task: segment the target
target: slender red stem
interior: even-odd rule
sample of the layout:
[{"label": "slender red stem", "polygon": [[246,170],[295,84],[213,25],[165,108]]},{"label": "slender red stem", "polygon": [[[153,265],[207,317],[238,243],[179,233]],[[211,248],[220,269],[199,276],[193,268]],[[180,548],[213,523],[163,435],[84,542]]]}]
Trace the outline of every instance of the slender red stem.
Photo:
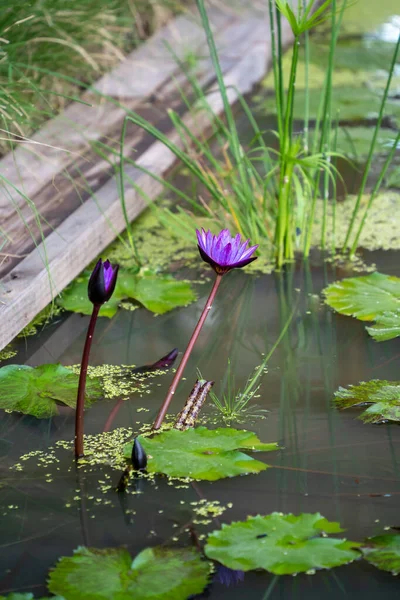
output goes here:
[{"label": "slender red stem", "polygon": [[98,315],[101,305],[95,304],[92,312],[82,356],[77,399],[75,427],[75,457],[78,458],[83,456],[84,452],[83,443],[84,421],[84,411],[85,393],[87,372],[90,352],[94,331]]},{"label": "slender red stem", "polygon": [[181,360],[168,391],[167,395],[161,407],[152,428],[155,430],[159,429],[164,419],[170,403],[176,390],[178,384],[182,376],[191,353],[206,319],[211,309],[217,291],[222,279],[222,274],[217,274],[214,284],[200,317]]}]

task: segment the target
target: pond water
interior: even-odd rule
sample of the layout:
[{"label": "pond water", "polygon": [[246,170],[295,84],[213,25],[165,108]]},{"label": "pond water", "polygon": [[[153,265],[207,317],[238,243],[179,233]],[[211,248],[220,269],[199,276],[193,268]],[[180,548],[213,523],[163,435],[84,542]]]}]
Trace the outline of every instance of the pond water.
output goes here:
[{"label": "pond water", "polygon": [[[359,410],[336,411],[331,402],[337,387],[375,379],[398,380],[399,340],[376,344],[359,321],[336,314],[322,302],[320,292],[328,283],[353,274],[349,268],[333,266],[315,252],[309,261],[288,265],[282,272],[254,277],[235,270],[225,277],[211,313],[200,336],[171,408],[172,413],[180,411],[195,381],[197,367],[205,378],[215,381],[216,395],[223,393],[229,359],[237,390],[244,387],[247,379],[277,339],[291,312],[295,311],[289,330],[269,361],[255,409],[265,409],[232,426],[254,430],[263,442],[280,442],[281,450],[256,456],[271,466],[260,474],[208,482],[174,485],[164,477],[130,482],[125,495],[114,492],[121,474],[110,466],[75,467],[71,451],[58,449],[49,455],[48,449],[60,440],[72,441],[74,433],[74,411],[66,407],[59,416],[45,420],[15,413],[3,413],[0,428],[0,594],[16,591],[32,591],[38,597],[46,592],[46,577],[60,556],[69,556],[80,544],[97,548],[126,546],[133,556],[149,545],[191,545],[186,527],[193,517],[194,505],[202,499],[220,502],[223,507],[233,504],[208,524],[195,526],[199,535],[221,528],[221,524],[275,511],[287,513],[319,512],[329,520],[341,522],[348,540],[363,541],[365,537],[384,533],[386,528],[400,527],[399,513],[400,481],[400,428],[394,424],[364,425],[358,418]],[[212,281],[197,286],[198,302],[158,317],[143,309],[119,311],[113,319],[99,319],[90,364],[139,365],[151,364],[175,347],[183,351],[203,307]],[[335,600],[342,596],[358,600],[399,598],[398,579],[361,560],[346,566],[310,575],[276,577],[264,572],[247,572],[243,582],[229,588],[214,582],[203,596],[213,599],[238,598],[288,600],[300,598]],[[7,362],[36,366],[46,363],[79,364],[89,318],[64,312],[32,337],[17,340],[18,357]],[[97,402],[85,414],[85,430],[89,435],[120,427],[131,427],[136,433],[144,423],[152,423],[173,376],[169,372],[153,381],[149,393],[130,395],[126,401],[106,400]],[[379,2],[379,14],[369,18],[376,3],[363,0],[363,13],[368,16],[366,28],[358,22],[358,12],[351,6],[347,23],[349,31],[367,31],[395,13],[399,2]],[[366,263],[376,263],[379,272],[400,276],[398,252],[363,252]],[[225,425],[208,400],[202,416],[206,424]],[[353,169],[344,175],[350,192],[358,186]],[[24,461],[19,457],[42,450]]]},{"label": "pond water", "polygon": [[[72,440],[74,428],[73,410],[47,421],[12,413],[4,416],[1,426],[2,467],[0,545],[1,566],[0,591],[29,590],[44,594],[47,572],[59,556],[68,555],[78,546],[108,547],[126,545],[133,555],[148,545],[169,542],[192,517],[192,503],[204,498],[234,505],[208,526],[198,525],[199,534],[219,527],[221,522],[245,519],[248,514],[282,512],[321,512],[326,518],[341,522],[347,538],[357,541],[384,531],[385,527],[397,526],[400,489],[400,428],[393,425],[363,425],[354,409],[340,412],[332,407],[333,392],[340,386],[374,378],[398,379],[399,341],[377,344],[367,334],[361,322],[334,314],[317,296],[327,283],[349,274],[314,257],[308,266],[300,262],[281,273],[256,278],[234,271],[224,278],[215,306],[193,354],[171,410],[178,413],[196,377],[196,366],[207,379],[215,380],[218,394],[229,357],[239,388],[277,338],[293,306],[297,307],[290,329],[272,357],[257,400],[260,407],[269,411],[264,419],[256,418],[238,426],[255,430],[262,441],[278,441],[284,449],[258,456],[272,466],[262,474],[193,484],[183,489],[168,485],[168,479],[158,476],[154,482],[141,481],[141,493],[118,496],[112,488],[102,493],[100,482],[116,485],[120,474],[107,466],[75,471],[71,452],[57,450],[58,462],[39,467],[37,457],[25,461],[21,473],[9,469],[28,451],[45,450],[57,440]],[[200,300],[187,308],[156,318],[144,310],[122,311],[112,320],[100,320],[91,364],[144,364],[153,362],[175,346],[183,350],[207,295],[209,284],[199,286]],[[384,592],[386,598],[398,598],[398,582],[391,576],[362,561],[312,576],[282,577],[278,580],[265,573],[248,573],[239,586],[228,589],[230,597],[268,598],[269,585],[272,598],[327,597],[373,598]],[[18,362],[33,365],[59,361],[65,365],[79,363],[88,317],[67,316],[21,346]],[[152,423],[172,375],[166,373],[143,398],[134,395],[123,402],[110,427],[131,427],[137,431],[142,422]],[[103,400],[86,412],[86,433],[102,432],[116,401]],[[381,272],[400,275],[396,253],[384,253],[371,256]],[[219,583],[209,589],[209,598],[225,598],[228,590]],[[182,533],[178,543],[190,544],[188,533]],[[209,402],[204,414],[216,419]]]}]

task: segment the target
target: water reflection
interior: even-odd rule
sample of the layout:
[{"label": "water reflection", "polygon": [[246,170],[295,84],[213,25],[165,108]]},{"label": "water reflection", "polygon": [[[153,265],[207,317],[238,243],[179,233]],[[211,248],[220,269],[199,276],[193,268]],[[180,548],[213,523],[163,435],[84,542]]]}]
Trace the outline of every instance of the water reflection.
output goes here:
[{"label": "water reflection", "polygon": [[[262,474],[175,488],[166,478],[130,480],[126,495],[114,492],[121,474],[110,467],[93,467],[82,473],[76,472],[72,457],[66,450],[56,457],[60,460],[41,467],[34,458],[23,463],[24,471],[9,471],[23,453],[52,446],[57,439],[73,439],[73,414],[68,412],[49,421],[16,414],[5,414],[1,427],[2,470],[0,551],[1,557],[0,593],[12,589],[45,591],[43,586],[49,569],[60,555],[69,555],[80,543],[101,547],[127,545],[133,556],[145,547],[178,539],[178,543],[191,544],[188,527],[194,518],[192,503],[204,498],[234,505],[215,522],[198,526],[200,535],[227,522],[244,519],[249,514],[267,514],[275,510],[294,513],[319,511],[329,519],[341,521],[348,538],[357,540],[382,532],[386,526],[398,525],[398,498],[400,494],[400,429],[394,425],[368,426],[357,420],[357,410],[338,412],[332,406],[332,394],[337,387],[377,377],[397,380],[398,339],[380,345],[369,338],[362,323],[334,313],[320,301],[320,291],[332,280],[351,274],[333,267],[314,254],[310,262],[291,264],[280,273],[256,278],[233,272],[225,278],[213,315],[198,341],[172,410],[179,412],[195,380],[197,366],[205,378],[215,380],[216,391],[223,390],[227,361],[229,357],[238,387],[245,385],[248,376],[273,345],[289,315],[296,308],[291,326],[269,363],[257,403],[269,411],[266,419],[255,421],[251,426],[263,441],[280,441],[283,450],[260,457],[272,466]],[[206,298],[201,297],[195,305],[155,318],[141,309],[133,313],[121,311],[112,321],[100,320],[93,363],[150,364],[174,347],[184,348]],[[242,598],[244,593],[253,599],[306,597],[336,599],[342,592],[355,599],[373,598],[384,589],[385,599],[399,597],[394,578],[362,562],[310,577],[305,576],[276,578],[264,573],[246,573],[246,581],[228,589],[216,582],[209,590],[209,598]],[[75,363],[80,355],[86,328],[80,326],[87,318],[74,316],[59,323],[60,329],[69,321],[77,324],[76,331],[70,331],[69,343],[57,349],[52,344],[52,338],[60,339],[57,326],[42,333],[47,352],[40,355],[39,340],[27,340],[25,354],[27,364],[41,356],[65,364]],[[159,379],[150,394],[120,402],[111,427],[130,426],[137,431],[141,423],[153,420],[170,381],[170,373]],[[102,431],[117,400],[100,402],[86,413],[87,433]],[[398,273],[396,254],[377,252],[373,258],[382,272]],[[206,286],[198,286],[200,297],[208,293]],[[50,357],[48,348],[55,348]]]}]

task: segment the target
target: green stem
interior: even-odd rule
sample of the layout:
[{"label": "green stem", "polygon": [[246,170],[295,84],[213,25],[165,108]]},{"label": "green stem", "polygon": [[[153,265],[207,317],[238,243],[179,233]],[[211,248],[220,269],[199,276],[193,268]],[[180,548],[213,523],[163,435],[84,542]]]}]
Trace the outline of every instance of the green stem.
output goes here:
[{"label": "green stem", "polygon": [[218,54],[210,24],[203,0],[196,0],[196,1],[206,35],[209,49],[212,61],[216,74],[219,91],[221,95],[229,131],[229,144],[232,150],[233,155],[235,159],[239,175],[244,186],[248,187],[248,182],[246,172],[243,165],[242,153],[235,121],[228,97],[223,75],[219,60]]},{"label": "green stem", "polygon": [[384,178],[394,156],[397,149],[398,144],[400,140],[400,134],[399,132],[393,144],[390,152],[386,160],[376,183],[372,191],[366,208],[358,229],[357,233],[350,251],[350,254],[353,255],[357,248],[359,239],[367,217],[369,211],[375,198],[378,193]]},{"label": "green stem", "polygon": [[87,373],[91,346],[96,323],[101,305],[99,304],[94,304],[92,314],[90,320],[82,356],[79,380],[76,411],[75,426],[75,457],[78,458],[82,457],[84,453],[83,441],[84,425],[84,415],[85,393]]},{"label": "green stem", "polygon": [[[347,0],[343,2],[338,21],[336,21],[336,0],[332,0],[332,7],[331,36],[327,71],[324,88],[325,88],[323,105],[321,133],[319,145],[319,153],[322,153],[329,133],[331,123],[331,119],[326,116],[331,114],[332,86],[332,82],[334,62],[334,58],[337,40]],[[309,224],[306,236],[304,250],[304,257],[308,257],[310,252],[312,231],[314,220],[317,197],[319,192],[320,174],[320,170],[318,170],[315,179],[314,189],[309,220]]]},{"label": "green stem", "polygon": [[272,64],[273,68],[275,96],[277,119],[279,137],[281,137],[283,133],[283,118],[282,116],[283,106],[281,103],[280,91],[281,87],[280,78],[279,68],[276,50],[275,20],[273,8],[273,0],[269,0],[269,14],[271,38]]},{"label": "green stem", "polygon": [[140,266],[140,260],[136,244],[134,240],[131,223],[128,215],[125,198],[124,171],[124,150],[126,131],[127,125],[129,118],[125,116],[123,123],[121,134],[120,143],[119,170],[120,191],[121,205],[122,209],[127,233],[128,237],[129,243],[133,252],[137,265]]},{"label": "green stem", "polygon": [[280,192],[278,202],[278,209],[276,235],[277,251],[277,265],[279,268],[283,265],[284,259],[292,259],[291,242],[287,239],[292,235],[290,223],[292,218],[289,210],[291,186],[293,168],[289,162],[289,154],[291,141],[293,120],[293,109],[297,67],[299,52],[299,41],[298,36],[295,36],[292,58],[287,98],[283,135],[280,139],[281,155],[280,154],[281,166],[281,171]]},{"label": "green stem", "polygon": [[[391,83],[396,64],[398,52],[400,47],[400,35],[399,35],[393,56],[388,78],[381,104],[378,118],[371,143],[368,156],[365,167],[361,184],[346,236],[342,249],[343,253],[348,247],[350,238],[355,222],[365,188],[374,153],[376,142],[380,128]],[[356,247],[356,241],[358,241],[359,233],[351,248],[350,252],[351,256],[354,252]]]}]

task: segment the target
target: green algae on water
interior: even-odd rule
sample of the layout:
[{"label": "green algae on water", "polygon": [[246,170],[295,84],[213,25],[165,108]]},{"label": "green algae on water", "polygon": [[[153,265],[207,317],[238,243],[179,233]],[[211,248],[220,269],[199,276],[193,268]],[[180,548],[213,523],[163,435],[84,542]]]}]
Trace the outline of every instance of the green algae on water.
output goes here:
[{"label": "green algae on water", "polygon": [[[358,246],[371,251],[380,249],[387,250],[400,250],[400,193],[393,191],[385,191],[377,196],[374,200],[363,227]],[[349,196],[342,202],[336,204],[335,230],[333,234],[333,205],[329,204],[327,208],[326,237],[327,248],[331,246],[334,240],[336,248],[341,248],[344,242],[353,210],[355,200],[354,196]],[[315,227],[313,228],[312,245],[320,246],[321,229],[324,209],[322,201],[317,206],[315,214]],[[355,221],[355,232],[360,223],[370,196],[366,194],[362,198],[359,212]]]},{"label": "green algae on water", "polygon": [[[141,397],[145,394],[151,394],[150,388],[153,379],[158,377],[167,373],[167,369],[159,369],[142,373],[134,373],[135,365],[114,365],[105,364],[97,366],[88,366],[88,377],[92,379],[99,379],[103,388],[105,398],[111,399],[131,396],[133,394],[137,394]],[[80,363],[69,367],[75,374],[79,375],[80,371]]]},{"label": "green algae on water", "polygon": [[4,348],[4,349],[0,351],[0,362],[11,359],[12,358],[17,355],[17,351],[13,349],[13,348],[9,345]]}]

